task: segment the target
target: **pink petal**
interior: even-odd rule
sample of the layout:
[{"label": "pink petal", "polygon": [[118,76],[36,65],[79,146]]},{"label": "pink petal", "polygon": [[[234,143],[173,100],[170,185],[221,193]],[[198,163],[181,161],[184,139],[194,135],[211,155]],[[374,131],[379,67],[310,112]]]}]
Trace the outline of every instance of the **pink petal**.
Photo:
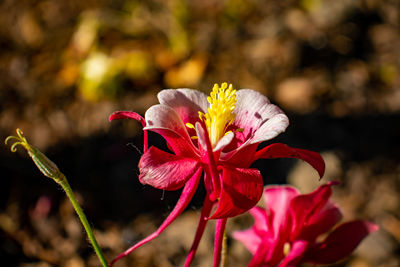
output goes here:
[{"label": "pink petal", "polygon": [[250,229],[242,231],[235,231],[232,235],[234,238],[242,242],[249,251],[254,255],[256,251],[261,242],[262,237],[266,235],[267,231],[267,216],[266,211],[262,208],[256,206],[249,210],[249,213],[253,216],[254,220],[254,225]]},{"label": "pink petal", "polygon": [[202,170],[198,169],[191,179],[188,180],[176,205],[172,211],[157,230],[157,231],[153,233],[130,248],[121,254],[117,257],[110,263],[110,267],[119,260],[124,257],[128,255],[136,249],[157,237],[159,235],[183,212],[191,200],[196,190],[201,176]]},{"label": "pink petal", "polygon": [[308,222],[302,228],[299,238],[309,240],[314,240],[320,235],[327,232],[337,224],[342,218],[342,214],[338,207],[332,203],[328,202],[322,210],[310,218]]},{"label": "pink petal", "polygon": [[[196,122],[195,126],[196,134],[198,138],[199,149],[206,151],[208,149],[207,146],[207,142],[210,142],[209,140],[208,133],[206,131],[200,122]],[[227,146],[233,140],[234,136],[233,132],[229,132],[219,140],[217,144],[212,151],[215,152],[219,152]],[[210,147],[211,147],[211,143],[210,143]]]},{"label": "pink petal", "polygon": [[279,267],[295,267],[299,266],[306,251],[308,246],[308,242],[303,240],[297,240],[291,244],[291,247],[289,252],[283,260],[279,265]]},{"label": "pink petal", "polygon": [[267,214],[266,210],[260,207],[258,207],[256,206],[249,210],[249,212],[253,217],[255,222],[253,227],[258,234],[261,235],[265,234],[268,230],[268,221]]},{"label": "pink petal", "polygon": [[262,237],[256,233],[255,229],[252,226],[252,228],[242,231],[237,231],[233,232],[232,236],[237,240],[243,243],[244,246],[248,249],[250,253],[255,254],[262,241]]},{"label": "pink petal", "polygon": [[[243,154],[247,154],[246,160],[245,164],[240,165],[240,167],[248,167],[252,162],[251,156],[255,152],[258,143],[268,140],[273,138],[286,129],[289,123],[287,116],[276,106],[270,103],[268,99],[258,92],[250,89],[242,89],[237,92],[237,102],[234,112],[236,116],[232,126],[231,125],[232,131],[242,127],[243,131],[235,131],[235,137],[227,148],[225,152],[222,156],[222,160],[236,162]],[[238,153],[253,144],[255,148],[251,148],[251,154],[247,153]]]},{"label": "pink petal", "polygon": [[171,190],[176,190],[183,186],[194,174],[198,170],[200,165],[198,161],[193,159],[174,155],[163,151],[155,147],[151,147],[148,151],[144,153],[139,162],[140,175],[139,179],[142,184],[148,184],[158,189]]},{"label": "pink petal", "polygon": [[267,256],[267,255],[270,251],[271,247],[270,248],[269,243],[264,237],[261,241],[261,243],[258,247],[255,253],[252,254],[254,255],[252,258],[248,266],[249,267],[266,267],[273,266],[266,260]]},{"label": "pink petal", "polygon": [[320,264],[331,264],[344,258],[350,255],[362,240],[369,234],[378,230],[379,227],[375,224],[369,222],[363,221],[353,221],[341,225],[334,230],[324,241],[318,244],[307,253],[307,261],[308,261]]},{"label": "pink petal", "polygon": [[[240,149],[237,149],[233,151],[226,153],[222,152],[220,158],[221,161],[226,162],[230,165],[242,168],[248,168],[254,161],[253,156],[256,152],[258,144],[250,144],[252,145],[248,145],[240,147]],[[235,140],[235,139],[230,143],[232,144]]]},{"label": "pink petal", "polygon": [[261,126],[254,134],[250,141],[250,144],[263,142],[272,139],[277,136],[281,133],[285,131],[285,130],[289,124],[289,122],[288,117],[284,114],[278,114],[273,117],[269,119],[261,125]]},{"label": "pink petal", "polygon": [[269,236],[263,236],[255,252],[253,257],[248,266],[249,267],[259,267],[264,266],[262,267],[276,266],[282,260],[283,256],[283,245],[286,240],[275,240]]},{"label": "pink petal", "polygon": [[[292,239],[296,239],[303,227],[303,226],[308,224],[312,217],[319,213],[323,209],[327,203],[332,192],[331,187],[332,183],[326,184],[319,187],[314,191],[308,194],[303,194],[297,196],[291,201],[290,212],[293,217],[292,235]],[[321,228],[326,228],[330,225],[331,221],[321,221]]]},{"label": "pink petal", "polygon": [[248,210],[256,205],[262,194],[263,186],[263,180],[260,172],[256,169],[249,169],[235,168],[224,166],[222,169],[222,187],[217,210],[215,212],[209,219],[216,219],[232,217],[236,216]]},{"label": "pink petal", "polygon": [[267,186],[264,190],[263,195],[269,219],[269,228],[272,236],[276,238],[284,238],[290,233],[290,229],[288,229],[290,225],[290,212],[289,212],[292,199],[299,195],[298,189],[290,186]]},{"label": "pink petal", "polygon": [[[197,122],[196,121],[195,127],[196,133],[197,138],[198,136],[198,141],[199,149],[203,151],[207,151],[207,143],[210,143],[208,136],[208,134],[202,124],[203,123]],[[212,144],[208,145],[211,146],[211,145]]]},{"label": "pink petal", "polygon": [[276,106],[270,103],[270,101],[263,95],[256,91],[248,89],[237,90],[237,101],[235,109],[236,118],[233,124],[239,128],[243,128],[244,130],[242,134],[246,139],[250,139],[250,143],[257,143],[268,140],[276,136],[285,130],[289,123],[287,116]]},{"label": "pink petal", "polygon": [[182,88],[180,89],[169,89],[163,90],[158,93],[158,97],[160,104],[166,105],[171,107],[177,112],[184,123],[190,122],[194,125],[199,119],[198,111],[200,111],[204,113],[207,112],[208,104],[207,97],[204,93],[197,90]]},{"label": "pink petal", "polygon": [[281,143],[276,143],[268,146],[256,152],[253,161],[263,158],[296,158],[304,160],[317,170],[318,174],[322,179],[325,169],[325,164],[323,159],[319,153],[302,149],[293,148]]},{"label": "pink petal", "polygon": [[213,151],[219,151],[223,150],[226,146],[230,144],[234,138],[234,134],[233,132],[229,132],[219,140],[217,144],[214,148]]},{"label": "pink petal", "polygon": [[196,149],[193,144],[188,134],[187,129],[182,120],[176,111],[170,107],[165,105],[154,105],[148,109],[145,115],[146,122],[146,126],[143,130],[150,130],[158,133],[164,137],[175,154],[190,157],[192,157],[197,154]]}]

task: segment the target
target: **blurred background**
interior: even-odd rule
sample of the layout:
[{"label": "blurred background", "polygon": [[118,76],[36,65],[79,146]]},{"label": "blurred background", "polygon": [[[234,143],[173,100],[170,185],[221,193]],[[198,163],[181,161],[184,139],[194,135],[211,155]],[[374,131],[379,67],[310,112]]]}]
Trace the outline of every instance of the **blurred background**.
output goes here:
[{"label": "blurred background", "polygon": [[[108,121],[108,116],[115,110],[132,110],[144,114],[146,109],[157,102],[156,95],[162,88],[194,87],[208,94],[214,83],[229,82],[236,88],[253,88],[267,96],[287,113],[291,122],[289,128],[274,141],[322,153],[327,165],[326,175],[320,182],[315,171],[304,162],[288,159],[265,160],[255,163],[254,167],[260,168],[266,184],[289,182],[306,194],[331,179],[343,182],[334,188],[334,200],[343,208],[344,220],[360,218],[377,222],[382,229],[364,241],[353,256],[336,266],[366,267],[371,266],[400,266],[400,164],[400,4],[399,0],[248,0],[188,0],[110,1],[2,0],[0,4],[0,140],[14,134],[17,127],[21,128],[30,142],[48,155],[67,176],[81,203],[109,260],[156,229],[172,209],[180,192],[164,192],[139,184],[137,165],[143,145],[141,127],[134,121]],[[75,267],[99,265],[69,202],[54,182],[42,176],[23,150],[11,154],[9,146],[1,145],[0,150],[1,185],[0,190],[0,257],[2,266],[52,266]],[[182,266],[192,241],[204,195],[204,189],[200,188],[186,211],[158,238],[120,262],[117,266],[152,266],[159,267]],[[210,222],[193,266],[211,266],[214,222]],[[228,266],[246,266],[251,256],[241,244],[228,238]],[[247,214],[228,221],[228,232],[248,228],[253,222]],[[165,144],[157,135],[151,134],[151,144],[165,149]]]}]

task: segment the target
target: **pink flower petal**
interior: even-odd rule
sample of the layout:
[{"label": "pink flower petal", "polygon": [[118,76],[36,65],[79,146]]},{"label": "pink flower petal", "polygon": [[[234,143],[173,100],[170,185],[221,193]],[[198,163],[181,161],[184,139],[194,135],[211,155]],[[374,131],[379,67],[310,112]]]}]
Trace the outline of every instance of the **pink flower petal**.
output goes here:
[{"label": "pink flower petal", "polygon": [[278,114],[273,117],[269,119],[261,125],[261,126],[254,134],[253,138],[251,138],[250,143],[252,143],[250,144],[263,142],[272,139],[277,136],[281,133],[285,131],[285,130],[289,124],[289,120],[285,114]]},{"label": "pink flower petal", "polygon": [[191,179],[188,180],[177,203],[172,211],[156,231],[127,250],[114,259],[110,264],[110,267],[119,260],[124,257],[128,255],[136,249],[152,240],[158,236],[178,217],[185,209],[191,200],[196,190],[201,176],[202,170],[198,169]]},{"label": "pink flower petal", "polygon": [[[199,149],[201,149],[205,151],[207,150],[207,142],[208,134],[203,127],[200,122],[196,122],[195,126],[196,134],[198,138]],[[233,139],[235,135],[231,132],[229,132],[218,141],[217,145],[213,148],[213,152],[218,152],[225,148]]]},{"label": "pink flower petal", "polygon": [[148,184],[158,189],[171,190],[176,190],[182,187],[194,174],[199,169],[200,163],[193,159],[174,155],[163,151],[155,147],[151,147],[141,158],[139,164],[140,174],[139,179],[142,184]]},{"label": "pink flower petal", "polygon": [[283,260],[279,265],[279,267],[295,267],[299,266],[306,251],[308,246],[308,242],[304,240],[297,240],[291,244],[291,247],[289,252]]},{"label": "pink flower petal", "polygon": [[287,228],[290,224],[290,207],[292,199],[293,199],[300,194],[296,188],[289,186],[267,186],[264,190],[263,196],[267,210],[269,225],[271,236],[278,237],[283,239],[290,233],[290,229]]},{"label": "pink flower petal", "polygon": [[[319,187],[311,193],[299,195],[291,200],[290,212],[293,219],[292,234],[291,238],[294,239],[298,238],[298,236],[303,227],[308,224],[312,217],[319,213],[323,209],[327,203],[332,192],[331,187],[332,184],[326,184]],[[326,224],[326,226],[322,225],[319,227],[325,228],[330,225],[331,221],[322,221],[321,224]]]},{"label": "pink flower petal", "polygon": [[177,112],[184,123],[190,122],[194,125],[199,119],[198,111],[200,111],[204,113],[207,112],[208,104],[207,100],[207,96],[203,93],[197,90],[183,88],[179,89],[167,89],[163,90],[158,93],[158,97],[160,104],[166,105],[171,107]]},{"label": "pink flower petal", "polygon": [[379,227],[375,224],[369,222],[363,221],[353,221],[346,223],[342,224],[338,227],[322,242],[318,244],[307,252],[307,261],[313,262],[319,264],[331,264],[336,262],[350,255],[362,240],[369,234],[378,230]]},{"label": "pink flower petal", "polygon": [[261,243],[262,237],[267,234],[267,216],[266,211],[262,208],[256,206],[249,210],[249,212],[254,218],[254,225],[249,229],[242,231],[237,231],[233,232],[232,236],[236,239],[242,242],[249,251],[254,255],[258,247]]},{"label": "pink flower petal", "polygon": [[242,231],[236,231],[232,233],[233,238],[243,243],[244,246],[248,249],[250,253],[255,254],[258,248],[261,244],[262,239],[261,236],[256,233],[254,228],[252,226],[252,228]]},{"label": "pink flower petal", "polygon": [[218,151],[223,150],[226,146],[230,144],[234,137],[234,133],[233,132],[229,132],[219,140],[217,144],[214,148],[213,151]]},{"label": "pink flower petal", "polygon": [[256,91],[248,89],[237,90],[237,101],[235,109],[236,118],[233,124],[239,128],[243,128],[244,130],[242,134],[246,139],[249,139],[249,144],[262,142],[270,139],[276,136],[285,130],[289,123],[287,116],[276,106],[270,103],[270,101],[263,95]]},{"label": "pink flower petal", "polygon": [[258,207],[256,206],[249,210],[249,212],[253,217],[255,222],[253,226],[256,232],[260,235],[261,235],[265,234],[268,230],[268,219],[266,210],[260,207]]},{"label": "pink flower petal", "polygon": [[306,224],[302,228],[299,238],[309,240],[314,240],[320,235],[327,232],[339,222],[342,218],[342,214],[340,210],[337,206],[332,203],[328,202],[322,210],[310,218]]},{"label": "pink flower petal", "polygon": [[[264,236],[263,242],[249,265],[250,266],[262,266],[261,263],[267,263],[267,266],[275,266],[282,260],[283,254],[283,250],[285,243],[291,241],[291,226],[293,223],[293,219],[290,212],[293,200],[301,196],[296,188],[289,186],[267,186],[264,191],[264,199],[266,203],[268,220],[267,224],[269,230]],[[299,243],[294,247],[292,247],[290,258],[281,266],[298,266],[291,263],[296,262],[300,260],[305,248],[299,245]],[[265,244],[266,240],[270,240],[268,246]],[[264,256],[261,259],[260,253]],[[261,248],[267,246],[267,249]]]},{"label": "pink flower petal", "polygon": [[271,248],[267,239],[265,238],[263,238],[260,243],[261,243],[253,255],[254,255],[248,265],[248,267],[266,267],[273,266],[275,265],[270,265],[268,261],[268,265],[264,263],[266,263],[266,258],[268,258],[268,256],[266,255],[270,254]]},{"label": "pink flower petal", "polygon": [[146,126],[143,130],[150,130],[158,133],[164,137],[175,154],[189,157],[193,157],[197,154],[196,149],[193,144],[188,134],[187,129],[182,120],[174,109],[168,106],[164,105],[154,105],[148,109],[145,115],[146,122]]},{"label": "pink flower petal", "polygon": [[[195,126],[196,134],[197,138],[198,136],[198,141],[199,149],[202,151],[206,151],[207,149],[207,142],[208,134],[200,122],[196,122]],[[210,142],[209,139],[208,142]]]},{"label": "pink flower petal", "polygon": [[[231,165],[242,168],[248,168],[254,161],[253,156],[256,152],[258,144],[250,144],[252,145],[247,145],[238,149],[231,151],[227,153],[222,152],[220,158],[221,161],[226,162]],[[229,143],[231,144],[236,141],[233,138],[233,142]]]},{"label": "pink flower petal", "polygon": [[216,219],[232,217],[236,216],[252,208],[258,201],[262,195],[263,185],[263,180],[260,172],[256,169],[249,169],[235,168],[224,166],[222,169],[222,188],[217,209],[213,215],[208,219]]},{"label": "pink flower petal", "polygon": [[256,152],[254,156],[254,161],[258,159],[265,158],[296,158],[301,159],[305,161],[311,165],[315,169],[316,169],[320,177],[322,177],[325,171],[325,164],[323,159],[319,153],[302,149],[293,148],[281,143],[276,143],[268,146]]}]

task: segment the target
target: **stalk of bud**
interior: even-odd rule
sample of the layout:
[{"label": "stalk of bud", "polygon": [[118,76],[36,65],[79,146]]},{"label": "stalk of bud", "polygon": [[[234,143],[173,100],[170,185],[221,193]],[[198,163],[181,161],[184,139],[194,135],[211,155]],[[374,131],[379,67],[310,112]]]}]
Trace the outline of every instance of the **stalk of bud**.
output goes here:
[{"label": "stalk of bud", "polygon": [[28,143],[27,139],[23,136],[23,132],[19,129],[16,129],[17,136],[10,136],[5,139],[5,145],[11,140],[16,140],[11,146],[11,151],[16,152],[17,148],[18,144],[24,147],[35,164],[42,173],[47,177],[52,179],[62,187],[68,197],[76,212],[79,218],[87,233],[89,239],[103,267],[107,267],[108,265],[100,248],[95,238],[89,223],[79,204],[76,199],[74,194],[64,174],[60,172],[60,171],[56,164],[52,161],[44,154],[39,150],[33,146]]}]

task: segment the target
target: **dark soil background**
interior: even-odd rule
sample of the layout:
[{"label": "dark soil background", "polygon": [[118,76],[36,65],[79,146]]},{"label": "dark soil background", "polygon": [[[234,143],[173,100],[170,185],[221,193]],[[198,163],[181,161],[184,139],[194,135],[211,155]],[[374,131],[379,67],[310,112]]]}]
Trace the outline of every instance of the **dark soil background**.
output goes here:
[{"label": "dark soil background", "polygon": [[[400,2],[396,0],[249,0],[193,0],[110,1],[2,0],[0,4],[0,140],[14,134],[16,128],[21,128],[30,142],[48,155],[68,178],[94,228],[99,242],[109,260],[157,228],[172,209],[180,192],[164,192],[139,184],[137,164],[141,154],[142,134],[138,123],[131,121],[108,122],[108,116],[115,110],[133,110],[143,114],[146,109],[157,102],[156,93],[163,88],[191,87],[208,93],[214,83],[229,82],[237,88],[252,88],[263,93],[287,113],[291,121],[289,128],[274,141],[321,152],[327,164],[326,176],[320,181],[313,169],[303,162],[289,159],[264,160],[253,164],[261,170],[266,184],[289,182],[305,193],[332,179],[343,182],[334,188],[334,200],[343,208],[344,220],[360,218],[378,223],[381,229],[366,239],[353,256],[336,266],[367,267],[400,266],[400,144]],[[13,153],[4,144],[0,149],[1,184],[0,189],[0,266],[57,266],[74,267],[100,266],[69,203],[56,183],[41,175],[23,150]],[[192,242],[205,190],[200,188],[189,208],[158,238],[120,262],[117,266],[181,266]],[[214,222],[210,222],[193,266],[211,266]],[[246,266],[251,256],[241,244],[228,238],[228,266]],[[249,227],[253,221],[247,214],[228,221],[228,232]],[[153,145],[166,147],[161,139],[155,134],[149,136]]]}]

